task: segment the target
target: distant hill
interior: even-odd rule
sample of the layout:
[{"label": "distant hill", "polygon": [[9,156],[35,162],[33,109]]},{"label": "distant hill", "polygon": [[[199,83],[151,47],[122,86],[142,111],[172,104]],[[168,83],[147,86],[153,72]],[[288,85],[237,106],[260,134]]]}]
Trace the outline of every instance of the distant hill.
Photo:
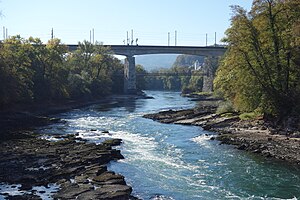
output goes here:
[{"label": "distant hill", "polygon": [[198,61],[201,65],[204,61],[205,56],[204,58],[204,56],[188,55],[178,55],[176,59],[173,64],[173,67],[188,67],[194,65],[195,61]]},{"label": "distant hill", "polygon": [[140,64],[141,65],[148,71],[157,70],[157,69],[166,68],[171,68],[175,61],[178,55],[176,54],[160,54],[158,55],[145,55],[135,56],[136,60],[136,64]]}]

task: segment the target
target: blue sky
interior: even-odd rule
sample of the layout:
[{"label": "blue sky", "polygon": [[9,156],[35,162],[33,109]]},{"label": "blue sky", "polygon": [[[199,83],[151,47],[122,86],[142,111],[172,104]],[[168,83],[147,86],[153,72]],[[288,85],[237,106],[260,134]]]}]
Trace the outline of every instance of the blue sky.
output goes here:
[{"label": "blue sky", "polygon": [[[103,42],[106,44],[123,44],[123,40],[126,39],[126,32],[129,31],[129,37],[133,28],[134,33],[134,38],[138,38],[139,45],[168,45],[168,32],[170,32],[170,45],[174,45],[175,41],[175,29],[177,32],[177,45],[185,45],[198,46],[205,45],[206,35],[208,33],[208,44],[214,44],[214,33],[217,32],[217,42],[223,37],[225,30],[229,27],[230,23],[231,12],[230,5],[239,5],[249,10],[253,0],[0,0],[0,8],[3,15],[0,19],[0,27],[6,27],[8,30],[8,35],[15,35],[19,34],[23,37],[27,38],[30,36],[41,38],[44,43],[51,37],[51,29],[54,28],[54,36],[61,39],[64,44],[74,44],[85,39],[90,40],[90,30],[94,29],[95,40]],[[0,38],[3,38],[3,31],[0,31]]]}]

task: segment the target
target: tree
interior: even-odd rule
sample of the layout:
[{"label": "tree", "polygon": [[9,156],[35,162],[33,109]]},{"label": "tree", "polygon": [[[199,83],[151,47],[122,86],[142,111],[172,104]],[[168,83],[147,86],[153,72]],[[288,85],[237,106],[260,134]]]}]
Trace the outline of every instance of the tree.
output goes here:
[{"label": "tree", "polygon": [[296,25],[299,24],[300,2],[293,0],[280,1],[282,0],[254,0],[252,8],[248,14],[243,8],[236,6],[232,7],[234,14],[231,20],[231,26],[226,32],[227,36],[224,41],[228,43],[228,50],[217,74],[217,78],[214,83],[220,91],[223,92],[225,97],[231,100],[238,110],[250,110],[259,109],[263,112],[281,118],[292,112],[299,104],[300,95],[299,84],[300,70],[295,53],[298,51],[299,44],[296,44],[300,37],[295,34]]},{"label": "tree", "polygon": [[203,73],[200,71],[194,71],[192,74],[191,79],[190,77],[189,83],[187,88],[191,89],[189,90],[194,92],[198,91],[202,91],[203,85]]},{"label": "tree", "polygon": [[136,64],[136,75],[137,73],[136,82],[137,88],[138,90],[142,90],[146,88],[146,81],[145,76],[147,73],[147,72],[144,68],[143,66],[138,64],[137,66]]},{"label": "tree", "polygon": [[34,72],[31,66],[31,61],[29,57],[29,54],[31,47],[30,43],[18,35],[11,37],[0,44],[0,78],[1,82],[0,87],[0,105],[3,106],[9,104],[13,104],[18,102],[23,101],[27,102],[32,100],[32,89],[33,85],[32,78]]},{"label": "tree", "polygon": [[104,46],[98,42],[94,45],[86,41],[79,43],[78,49],[74,52],[69,52],[66,46],[57,38],[49,40],[47,44],[43,44],[40,39],[31,37],[27,40],[18,36],[13,36],[6,40],[0,42],[0,108],[17,103],[53,102],[64,101],[70,98],[76,100],[84,98],[101,98],[106,95],[116,92],[120,93],[123,89],[123,77],[115,76],[117,74],[123,74],[123,65],[118,59],[111,55],[110,48]]},{"label": "tree", "polygon": [[124,92],[124,66],[119,59],[113,57],[111,61],[110,61],[112,68],[111,78],[112,82],[112,87],[111,89],[113,93],[117,93],[120,94]]},{"label": "tree", "polygon": [[60,39],[55,39],[49,40],[45,46],[39,38],[34,38],[30,37],[28,41],[30,42],[31,46],[30,56],[31,62],[31,66],[34,70],[33,82],[34,84],[33,90],[34,96],[34,101],[41,101],[57,99],[63,99],[69,96],[67,89],[68,83],[66,77],[68,77],[69,71],[66,67],[64,57],[67,52],[67,47],[61,43]]},{"label": "tree", "polygon": [[67,48],[66,46],[62,44],[60,40],[55,38],[48,41],[46,45],[47,52],[47,56],[46,60],[47,66],[46,76],[48,83],[49,81],[50,89],[50,94],[53,99],[64,99],[69,97],[69,94],[67,90],[68,82],[66,78],[69,74],[69,71],[67,67],[66,68],[65,58],[64,58],[67,52]]},{"label": "tree", "polygon": [[110,48],[104,47],[102,43],[91,44],[89,41],[85,41],[78,44],[78,49],[74,53],[70,53],[67,58],[67,61],[71,71],[69,78],[69,88],[71,96],[77,98],[80,96],[85,97],[101,97],[104,95],[111,94],[113,85],[112,77],[115,68],[114,64],[118,65],[113,56],[111,56],[111,52]]},{"label": "tree", "polygon": [[197,60],[199,63],[203,63],[204,61],[204,56],[188,55],[178,55],[173,65],[173,67],[189,67],[193,65],[194,65],[194,64]]}]

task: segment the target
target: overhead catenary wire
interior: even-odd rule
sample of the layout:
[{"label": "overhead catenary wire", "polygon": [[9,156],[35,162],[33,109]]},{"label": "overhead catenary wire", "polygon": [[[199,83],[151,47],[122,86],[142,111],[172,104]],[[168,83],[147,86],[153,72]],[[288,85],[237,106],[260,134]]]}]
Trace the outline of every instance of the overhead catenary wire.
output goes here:
[{"label": "overhead catenary wire", "polygon": [[[127,40],[127,44],[131,44],[133,41],[137,41],[134,39],[138,37],[139,45],[175,45],[188,46],[207,46],[214,45],[218,43],[217,32],[211,32],[203,33],[195,32],[195,33],[188,31],[185,32],[181,31],[179,35],[177,29],[172,32],[168,31],[168,37],[166,42],[166,34],[163,30],[151,31],[135,30],[133,36],[133,29],[131,29],[132,33],[130,39],[128,32]],[[117,30],[111,30],[97,29],[97,38],[95,35],[95,31],[93,27],[89,33],[89,38],[86,33],[86,30],[75,29],[69,29],[55,28],[55,33],[56,37],[60,39],[64,43],[72,44],[76,44],[80,41],[86,40],[88,38],[91,43],[95,43],[96,41],[101,42],[105,44],[124,44],[124,33]],[[11,35],[21,35],[21,37],[27,38],[31,36],[39,38],[44,42],[47,42],[52,36],[51,32],[47,31],[43,32],[42,30],[37,29],[33,29],[34,34],[27,32],[21,34],[15,31],[16,30],[11,31]],[[5,30],[3,34],[3,38],[8,35]],[[171,40],[175,42],[171,44]]]}]

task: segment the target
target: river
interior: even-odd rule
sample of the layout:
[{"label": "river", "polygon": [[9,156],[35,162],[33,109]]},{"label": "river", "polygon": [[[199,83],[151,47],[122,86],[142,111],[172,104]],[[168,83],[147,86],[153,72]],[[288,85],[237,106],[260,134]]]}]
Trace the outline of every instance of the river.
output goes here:
[{"label": "river", "polygon": [[[119,147],[126,159],[111,163],[110,169],[125,176],[127,183],[133,187],[133,195],[143,199],[176,199],[181,200],[210,199],[300,199],[300,170],[293,166],[289,166],[281,162],[271,161],[243,151],[238,150],[228,145],[219,145],[219,141],[211,141],[207,135],[215,134],[204,131],[201,127],[167,124],[163,124],[141,117],[147,113],[151,113],[163,110],[189,108],[194,107],[196,103],[180,96],[178,92],[169,92],[147,91],[147,95],[154,97],[154,99],[139,99],[133,102],[112,102],[108,104],[94,105],[86,108],[73,110],[56,116],[61,118],[67,123],[59,123],[40,128],[40,132],[49,136],[58,133],[70,134],[77,133],[82,137],[96,143],[100,143],[104,138],[122,138],[123,144]],[[110,133],[101,133],[106,129]]]}]

